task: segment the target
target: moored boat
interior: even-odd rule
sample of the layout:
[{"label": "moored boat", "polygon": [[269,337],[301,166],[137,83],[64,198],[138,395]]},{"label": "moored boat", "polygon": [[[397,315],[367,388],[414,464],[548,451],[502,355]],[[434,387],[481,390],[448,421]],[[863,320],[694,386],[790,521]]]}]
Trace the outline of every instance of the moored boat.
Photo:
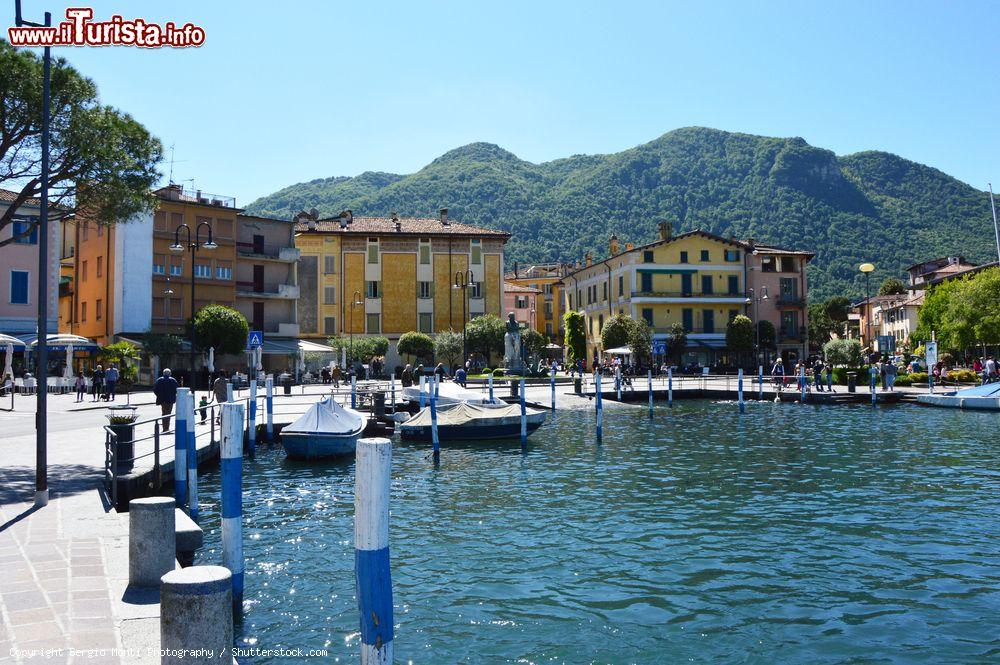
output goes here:
[{"label": "moored boat", "polygon": [[354,410],[342,406],[329,397],[311,406],[300,418],[282,428],[280,434],[281,443],[289,458],[298,459],[313,459],[354,454],[357,441],[365,427],[365,419],[363,415]]},{"label": "moored boat", "polygon": [[[437,406],[438,436],[440,441],[477,440],[515,438],[520,436],[521,426],[520,405],[496,406],[485,407],[460,402],[448,405]],[[432,436],[432,425],[430,408],[426,407],[398,427],[402,439],[430,441]],[[526,412],[527,430],[528,434],[532,433],[545,422],[547,411],[527,408]]]},{"label": "moored boat", "polygon": [[[471,390],[464,388],[453,382],[443,382],[437,386],[437,398],[439,406],[461,403],[491,407],[498,406],[503,407],[507,404],[495,396],[491,403],[488,392]],[[420,400],[420,385],[403,388],[403,400],[419,404]],[[428,382],[425,386],[425,401],[428,397],[432,385]]]}]

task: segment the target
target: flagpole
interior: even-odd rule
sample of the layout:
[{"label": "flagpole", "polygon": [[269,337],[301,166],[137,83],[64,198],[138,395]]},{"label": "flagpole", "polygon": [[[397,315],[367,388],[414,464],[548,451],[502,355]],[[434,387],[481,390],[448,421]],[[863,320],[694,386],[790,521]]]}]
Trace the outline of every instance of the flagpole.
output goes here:
[{"label": "flagpole", "polygon": [[991,183],[988,183],[989,188],[992,213],[995,230],[998,260],[998,265],[1000,265],[1000,225],[998,225],[998,220],[996,207]]}]

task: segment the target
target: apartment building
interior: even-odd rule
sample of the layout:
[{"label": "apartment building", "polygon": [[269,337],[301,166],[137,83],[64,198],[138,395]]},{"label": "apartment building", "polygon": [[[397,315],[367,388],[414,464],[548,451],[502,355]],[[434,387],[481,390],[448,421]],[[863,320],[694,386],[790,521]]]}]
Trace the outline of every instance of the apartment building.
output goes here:
[{"label": "apartment building", "polygon": [[[298,264],[298,322],[302,338],[324,339],[338,334],[382,335],[391,340],[387,363],[390,368],[399,362],[394,345],[400,335],[411,330],[433,333],[449,330],[462,331],[464,321],[485,313],[500,315],[503,298],[504,246],[510,234],[451,221],[443,209],[439,218],[355,217],[349,210],[334,218],[317,219],[315,214],[301,213],[296,217],[295,242],[301,254]],[[456,278],[460,285],[469,282],[469,288],[456,288]]]},{"label": "apartment building", "polygon": [[517,321],[524,327],[528,327],[537,330],[537,316],[538,298],[541,291],[536,288],[515,283],[505,280],[504,287],[504,302],[503,313],[513,312]]},{"label": "apartment building", "polygon": [[237,218],[236,255],[236,308],[246,317],[251,329],[265,332],[265,341],[272,337],[292,339],[299,337],[296,302],[299,296],[299,289],[296,283],[296,265],[301,253],[294,245],[294,222],[239,214]]},{"label": "apartment building", "polygon": [[[605,320],[620,313],[645,322],[653,328],[654,354],[661,361],[674,324],[683,325],[688,342],[682,363],[706,366],[736,362],[726,347],[725,334],[728,322],[740,314],[771,322],[777,331],[775,352],[791,363],[807,355],[808,339],[806,263],[814,256],[808,252],[784,249],[695,230],[674,236],[670,224],[660,223],[659,241],[637,247],[626,245],[623,252],[615,235],[609,241],[609,257],[596,263],[589,253],[581,266],[564,276],[565,309],[581,311],[585,318],[588,358],[595,358],[601,353],[601,333]],[[769,362],[773,354],[762,347],[762,361]]]},{"label": "apartment building", "polygon": [[547,336],[550,340],[561,345],[564,337],[563,315],[565,311],[562,278],[572,270],[572,266],[562,263],[534,264],[522,267],[515,262],[513,271],[507,273],[505,279],[507,283],[535,289],[539,292],[538,301],[531,327]]},{"label": "apartment building", "polygon": [[[38,302],[38,268],[40,200],[31,199],[18,208],[14,221],[1,230],[5,241],[17,236],[16,240],[4,246],[2,250],[3,261],[0,267],[0,332],[11,336],[31,334],[37,332]],[[48,266],[49,300],[47,306],[49,331],[54,334],[58,325],[58,288],[60,269],[60,223],[53,221],[47,225],[49,254]],[[16,200],[18,193],[0,188],[0,212],[5,212]]]}]

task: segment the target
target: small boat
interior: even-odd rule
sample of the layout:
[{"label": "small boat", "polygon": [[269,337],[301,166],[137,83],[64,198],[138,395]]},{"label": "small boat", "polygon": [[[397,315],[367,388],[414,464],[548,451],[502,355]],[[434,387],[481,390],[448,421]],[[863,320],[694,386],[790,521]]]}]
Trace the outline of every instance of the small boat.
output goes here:
[{"label": "small boat", "polygon": [[[494,406],[483,407],[461,402],[437,407],[438,435],[440,441],[478,440],[510,438],[520,437],[521,427],[520,405]],[[402,439],[430,441],[432,437],[432,425],[430,408],[426,407],[398,427]],[[543,410],[526,408],[527,433],[532,433],[545,422],[547,413]]]},{"label": "small boat", "polygon": [[320,458],[354,454],[357,441],[365,427],[365,418],[358,412],[340,405],[329,396],[313,405],[299,418],[279,431],[281,442],[289,458],[310,460]]},{"label": "small boat", "polygon": [[[490,402],[488,391],[477,391],[466,389],[453,382],[442,382],[438,387],[438,405],[441,406],[462,403],[491,407],[496,406],[505,407],[507,403],[497,397],[495,392],[494,401]],[[420,404],[420,389],[419,385],[403,388],[403,400]],[[425,401],[428,397],[432,385],[428,382],[425,386]]]}]

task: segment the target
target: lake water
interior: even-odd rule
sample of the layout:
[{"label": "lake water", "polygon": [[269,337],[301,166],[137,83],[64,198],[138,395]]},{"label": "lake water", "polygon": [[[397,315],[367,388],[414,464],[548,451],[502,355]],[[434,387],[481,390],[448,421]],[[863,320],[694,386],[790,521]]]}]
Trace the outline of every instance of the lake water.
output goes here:
[{"label": "lake water", "polygon": [[[522,452],[518,442],[444,449],[436,469],[427,447],[395,443],[390,535],[395,608],[395,655],[400,663],[669,663],[673,662],[808,663],[996,662],[1000,657],[1000,415],[910,406],[880,408],[751,403],[742,417],[732,402],[678,401],[674,408],[605,410],[603,445],[594,443],[594,411],[559,411]],[[289,463],[279,447],[263,448],[244,466],[246,583],[245,615],[237,630],[237,645],[264,648],[329,649],[327,662],[357,659],[359,639],[353,572],[353,463]],[[221,563],[217,471],[202,477],[199,492],[207,543],[197,562]],[[257,663],[297,662],[274,657],[251,659]]]}]

